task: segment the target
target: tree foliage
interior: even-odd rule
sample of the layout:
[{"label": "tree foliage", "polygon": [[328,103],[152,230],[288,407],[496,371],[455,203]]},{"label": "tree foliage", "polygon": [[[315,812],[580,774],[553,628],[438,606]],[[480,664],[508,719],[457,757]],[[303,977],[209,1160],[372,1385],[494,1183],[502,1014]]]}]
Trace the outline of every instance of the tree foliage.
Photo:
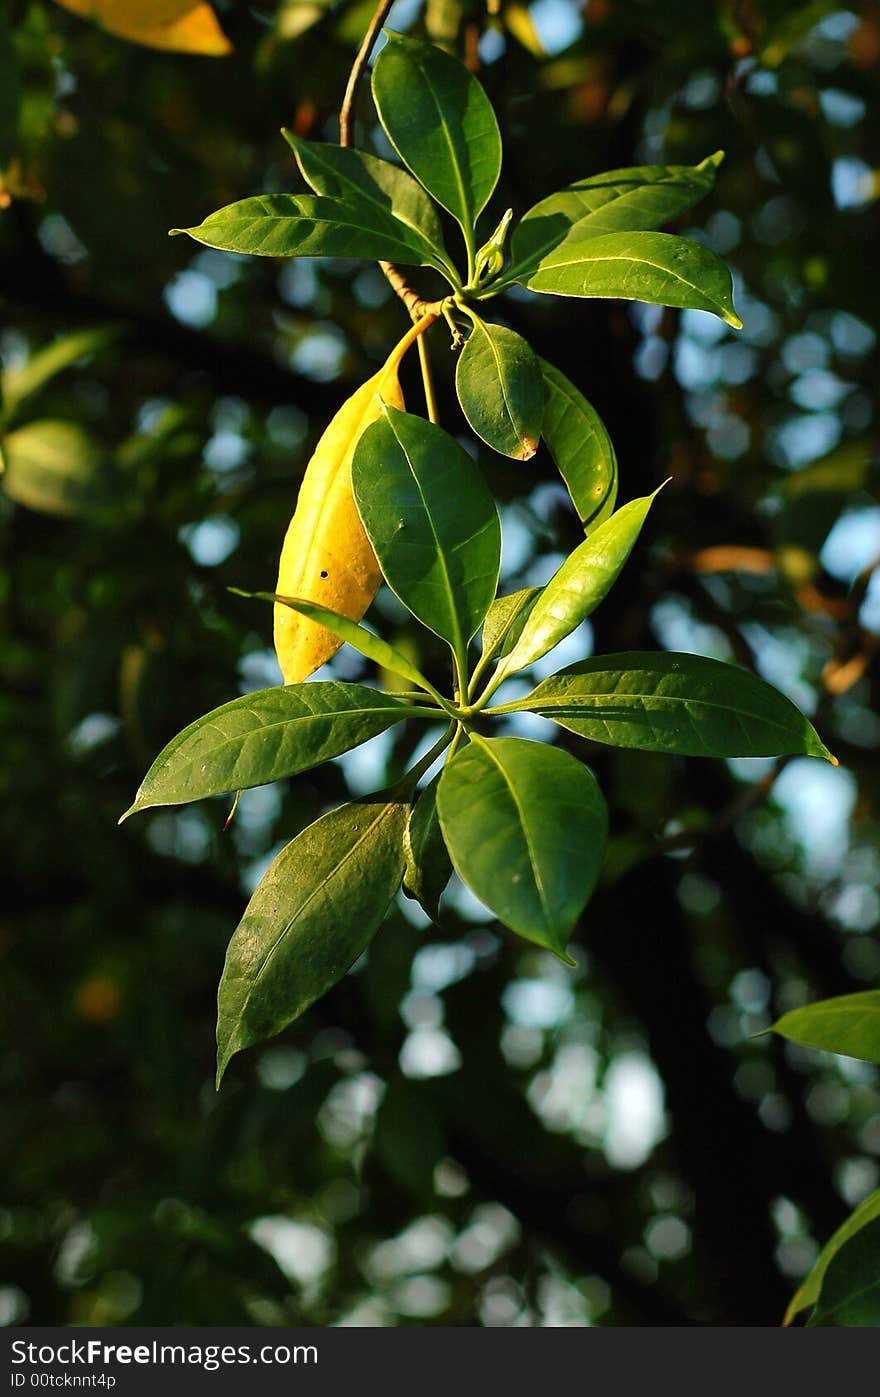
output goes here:
[{"label": "tree foliage", "polygon": [[[12,1320],[114,1322],[776,1323],[785,1309],[818,1324],[865,1324],[877,1297],[860,1281],[876,1254],[876,947],[874,482],[870,388],[876,359],[870,106],[880,43],[871,15],[769,2],[735,18],[689,3],[624,7],[417,5],[380,52],[351,109],[359,149],[337,145],[337,110],[371,8],[354,3],[209,8],[216,58],[120,32],[33,1],[14,5],[0,37],[0,254],[3,258],[3,502],[4,832],[15,912],[3,928],[9,1195],[3,1230],[14,1283],[1,1295]],[[435,314],[418,339],[435,367],[425,418],[415,347],[400,367],[403,400],[378,412],[347,454],[357,524],[385,579],[365,625],[322,591],[271,584],[300,481],[339,405],[382,370],[407,321],[374,259],[395,261]],[[286,621],[334,635],[327,677],[281,685],[263,606],[229,591],[265,592]],[[216,967],[248,894],[221,986],[221,1064],[249,1044],[215,1099],[209,1045]],[[411,776],[452,718],[470,738],[420,795]],[[230,825],[225,804],[185,804],[243,791]],[[114,825],[136,786],[142,819]]]}]

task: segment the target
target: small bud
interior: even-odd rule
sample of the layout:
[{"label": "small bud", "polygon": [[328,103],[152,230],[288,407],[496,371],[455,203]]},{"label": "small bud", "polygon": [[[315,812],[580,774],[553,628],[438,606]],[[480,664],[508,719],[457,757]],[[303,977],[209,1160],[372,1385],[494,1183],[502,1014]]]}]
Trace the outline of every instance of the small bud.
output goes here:
[{"label": "small bud", "polygon": [[476,254],[475,265],[475,275],[478,285],[501,272],[504,261],[504,244],[512,216],[513,210],[508,208],[491,237]]}]

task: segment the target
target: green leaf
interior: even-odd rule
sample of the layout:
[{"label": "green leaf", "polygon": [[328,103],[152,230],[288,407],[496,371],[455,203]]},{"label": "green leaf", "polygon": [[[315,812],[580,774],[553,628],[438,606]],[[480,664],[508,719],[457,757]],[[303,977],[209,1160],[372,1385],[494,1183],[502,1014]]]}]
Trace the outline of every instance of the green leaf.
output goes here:
[{"label": "green leaf", "polygon": [[402,653],[362,626],[325,608],[303,599],[288,597],[268,592],[251,592],[236,588],[228,588],[233,594],[248,598],[286,605],[298,613],[318,622],[366,657],[391,674],[400,675],[435,697],[436,691],[426,678]]},{"label": "green leaf", "polygon": [[771,1030],[798,1044],[880,1064],[880,990],[869,990],[818,1001],[788,1012],[771,1026]]},{"label": "green leaf", "polygon": [[518,460],[530,459],[537,449],[544,409],[544,393],[538,360],[528,343],[520,336],[506,327],[487,323],[475,316],[472,330],[459,357],[456,372],[456,387],[460,405],[471,428],[484,442],[500,453]]},{"label": "green leaf", "polygon": [[656,229],[700,200],[712,189],[723,152],[718,152],[696,166],[675,166],[653,165],[612,170],[583,179],[546,197],[527,212],[514,231],[511,242],[512,266],[504,277],[519,277],[523,271],[534,267],[565,239],[578,240],[616,232]]},{"label": "green leaf", "polygon": [[829,1260],[818,1302],[808,1322],[809,1327],[880,1327],[880,1217],[863,1225]]},{"label": "green leaf", "polygon": [[733,308],[731,275],[727,266],[716,254],[700,244],[674,235],[654,232],[619,232],[593,238],[567,239],[547,255],[533,272],[520,278],[533,291],[567,296],[619,298],[711,312],[738,330],[743,324]]},{"label": "green leaf", "polygon": [[18,503],[39,512],[63,517],[76,515],[94,501],[96,480],[103,458],[102,450],[83,429],[71,422],[45,419],[31,422],[6,435],[1,445],[5,467],[0,482],[6,494]]},{"label": "green leaf", "polygon": [[442,230],[435,206],[418,182],[401,167],[354,148],[327,143],[305,141],[283,127],[282,134],[293,150],[302,176],[317,195],[373,204],[384,219],[391,215],[407,226],[418,239],[426,241],[440,260],[447,263]]},{"label": "green leaf", "polygon": [[489,609],[483,626],[482,645],[482,657],[487,660],[496,656],[503,657],[508,654],[518,639],[542,589],[538,587],[531,587],[496,598]]},{"label": "green leaf", "polygon": [[409,805],[372,798],[336,808],[302,831],[279,853],[255,891],[229,946],[218,994],[218,1085],[233,1054],[283,1030],[336,982],[365,949],[382,922],[401,881],[404,865],[402,838]]},{"label": "green leaf", "polygon": [[29,357],[21,367],[6,370],[0,375],[6,422],[10,421],[23,401],[37,391],[64,369],[104,348],[120,335],[120,328],[113,326],[105,326],[87,330],[77,331],[57,338]]},{"label": "green leaf", "polygon": [[670,652],[624,652],[587,659],[544,681],[520,703],[587,739],[615,746],[693,756],[730,757],[796,754],[832,759],[810,723],[787,697],[758,677],[737,666],[694,655]]},{"label": "green leaf", "polygon": [[119,822],[140,810],[159,805],[176,805],[224,792],[246,789],[296,775],[353,748],[411,715],[437,718],[436,710],[419,710],[377,690],[356,684],[320,682],[274,687],[241,696],[196,720],[171,740],[149,768],[132,805]]},{"label": "green leaf", "polygon": [[501,139],[494,111],[480,84],[459,61],[434,46],[387,30],[388,41],[374,64],[372,83],[374,99],[382,125],[396,152],[433,198],[458,220],[470,245],[475,221],[496,186],[501,164]]},{"label": "green leaf", "polygon": [[334,199],[321,196],[279,194],[250,197],[219,209],[197,227],[171,230],[172,235],[186,233],[206,246],[234,252],[275,257],[320,256],[385,260],[426,266],[435,259],[428,243],[402,222],[365,199]]},{"label": "green leaf", "polygon": [[816,1303],[822,1290],[825,1274],[832,1259],[853,1236],[869,1223],[880,1219],[880,1188],[863,1200],[846,1221],[835,1232],[822,1249],[810,1273],[802,1283],[789,1305],[784,1320],[785,1325],[790,1324],[797,1313]]},{"label": "green leaf", "polygon": [[635,500],[618,510],[572,553],[550,580],[532,609],[517,643],[503,662],[493,681],[493,688],[505,677],[532,664],[550,651],[590,615],[606,596],[627,560],[657,492]]},{"label": "green leaf", "polygon": [[540,365],[544,386],[545,400],[542,435],[566,485],[578,515],[588,532],[603,523],[615,509],[618,485],[618,466],[613,444],[598,414],[573,384],[556,368],[541,358]]},{"label": "green leaf", "polygon": [[352,488],[361,519],[388,585],[415,617],[450,644],[457,655],[463,656],[467,643],[482,622],[495,593],[500,565],[500,525],[494,501],[476,464],[446,431],[422,418],[385,406],[382,418],[368,427],[357,443],[352,466]]},{"label": "green leaf", "polygon": [[439,777],[436,777],[422,792],[412,810],[404,835],[406,866],[403,885],[405,894],[419,902],[429,916],[436,921],[439,916],[439,901],[452,873],[452,865],[439,822],[436,799]]},{"label": "green leaf", "polygon": [[441,826],[455,869],[469,888],[503,923],[527,939],[553,951],[565,960],[565,944],[598,879],[607,829],[606,806],[592,774],[572,756],[558,748],[517,738],[484,739],[476,737],[446,765],[439,781],[437,801]]}]

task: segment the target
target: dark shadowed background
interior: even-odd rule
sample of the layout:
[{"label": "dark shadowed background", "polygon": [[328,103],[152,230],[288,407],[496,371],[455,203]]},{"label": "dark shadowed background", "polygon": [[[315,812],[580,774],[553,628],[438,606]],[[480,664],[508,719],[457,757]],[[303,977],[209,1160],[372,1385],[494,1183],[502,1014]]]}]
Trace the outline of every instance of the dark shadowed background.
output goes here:
[{"label": "dark shadowed background", "polygon": [[[603,415],[618,449],[623,501],[671,476],[619,586],[553,665],[599,650],[662,647],[697,651],[753,666],[810,712],[840,763],[705,762],[582,746],[610,799],[613,833],[606,878],[575,935],[576,971],[503,932],[460,886],[449,890],[438,927],[402,897],[363,963],[285,1035],[235,1061],[219,1096],[212,1087],[215,992],[226,943],[269,857],[327,805],[382,786],[417,740],[400,727],[325,770],[245,793],[229,830],[225,799],[116,822],[154,754],[181,726],[237,694],[278,682],[267,611],[225,588],[272,588],[280,545],[310,451],[332,412],[378,366],[407,320],[374,265],[238,258],[166,236],[240,196],[301,186],[278,128],[332,140],[345,79],[373,3],[216,3],[234,53],[225,59],[161,53],[110,37],[46,0],[13,0],[0,24],[0,343],[7,407],[0,585],[0,958],[0,1324],[775,1325],[821,1243],[880,1177],[877,1069],[752,1035],[804,1000],[878,985],[880,893],[877,811],[880,507],[875,469],[880,7],[768,0],[535,1],[399,0],[390,21],[466,54],[496,104],[505,140],[505,170],[485,223],[602,168],[727,153],[714,195],[679,223],[733,264],[742,333],[702,313],[514,295],[493,307],[579,385]],[[503,510],[506,590],[546,579],[579,530],[545,454],[521,465],[486,452],[482,462]],[[462,431],[445,328],[430,330],[445,425]],[[395,644],[424,645],[386,591],[370,617]],[[36,355],[59,336],[76,335],[60,373]],[[358,141],[372,145],[375,122],[366,87],[359,103]],[[346,650],[331,673],[359,679],[370,667]],[[578,744],[537,718],[517,730]],[[416,660],[440,675],[441,645]]]}]

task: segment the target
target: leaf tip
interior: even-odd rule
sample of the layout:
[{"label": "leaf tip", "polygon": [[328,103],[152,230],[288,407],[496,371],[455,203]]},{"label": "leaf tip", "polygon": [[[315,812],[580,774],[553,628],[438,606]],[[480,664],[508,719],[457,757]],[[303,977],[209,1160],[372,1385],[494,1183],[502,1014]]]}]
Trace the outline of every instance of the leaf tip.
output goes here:
[{"label": "leaf tip", "polygon": [[725,152],[722,148],[715,152],[703,160],[698,168],[702,170],[717,170],[725,158]]},{"label": "leaf tip", "polygon": [[564,947],[552,947],[553,954],[565,965],[569,968],[577,968],[578,961],[567,953]]},{"label": "leaf tip", "polygon": [[814,729],[809,732],[806,748],[806,755],[813,756],[826,761],[834,768],[840,767],[840,761],[827,747]]},{"label": "leaf tip", "polygon": [[137,799],[136,799],[128,809],[127,808],[117,821],[117,827],[121,826],[129,817],[138,812],[138,810],[142,808],[138,803]]},{"label": "leaf tip", "polygon": [[517,459],[525,461],[531,459],[536,453],[538,445],[538,440],[526,434],[521,437],[520,448]]},{"label": "leaf tip", "polygon": [[743,329],[743,322],[735,310],[725,311],[723,318],[733,329],[738,330]]},{"label": "leaf tip", "polygon": [[243,1045],[235,1041],[235,1037],[232,1033],[222,1041],[220,1035],[220,1027],[218,1023],[217,1044],[217,1064],[215,1078],[215,1091],[219,1090],[230,1062]]}]

